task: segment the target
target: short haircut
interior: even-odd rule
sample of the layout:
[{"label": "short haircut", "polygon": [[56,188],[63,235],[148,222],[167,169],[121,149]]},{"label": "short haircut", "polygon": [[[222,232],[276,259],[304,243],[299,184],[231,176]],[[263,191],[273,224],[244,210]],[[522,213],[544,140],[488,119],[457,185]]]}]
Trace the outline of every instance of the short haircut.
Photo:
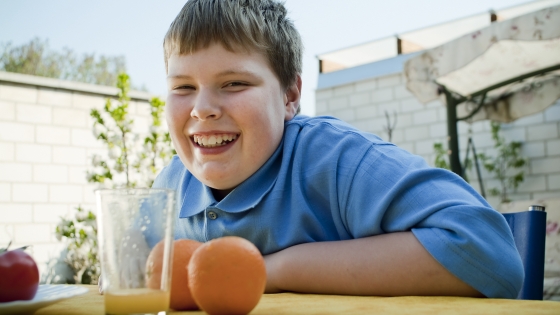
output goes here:
[{"label": "short haircut", "polygon": [[164,54],[166,70],[168,60],[172,54],[183,55],[192,53],[213,43],[221,43],[228,51],[235,51],[241,48],[247,51],[255,50],[263,54],[268,60],[273,71],[277,76],[283,88],[287,88],[295,82],[297,75],[301,74],[303,46],[300,36],[293,23],[287,16],[287,11],[283,3],[273,0],[189,0],[184,6],[170,26],[164,40]]}]

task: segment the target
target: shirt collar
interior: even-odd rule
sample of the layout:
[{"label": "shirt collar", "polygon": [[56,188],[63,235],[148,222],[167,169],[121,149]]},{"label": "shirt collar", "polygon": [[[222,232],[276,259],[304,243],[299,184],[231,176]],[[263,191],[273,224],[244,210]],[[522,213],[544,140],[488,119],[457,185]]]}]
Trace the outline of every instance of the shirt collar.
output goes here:
[{"label": "shirt collar", "polygon": [[281,155],[283,144],[283,140],[273,154],[261,168],[233,190],[223,199],[219,203],[215,199],[210,188],[202,183],[188,172],[186,174],[190,179],[185,178],[183,188],[180,192],[183,197],[179,218],[184,218],[192,216],[204,211],[207,207],[212,206],[229,213],[239,213],[254,208],[271,189],[274,185],[278,176],[282,160]]}]

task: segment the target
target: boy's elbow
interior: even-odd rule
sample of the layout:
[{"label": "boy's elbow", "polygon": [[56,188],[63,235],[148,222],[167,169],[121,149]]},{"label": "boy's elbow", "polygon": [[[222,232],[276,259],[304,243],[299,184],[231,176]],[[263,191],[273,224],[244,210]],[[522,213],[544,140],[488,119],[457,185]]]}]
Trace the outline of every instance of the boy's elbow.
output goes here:
[{"label": "boy's elbow", "polygon": [[[495,291],[485,295],[490,298],[497,298],[516,299],[523,286],[525,278],[525,272],[523,263],[517,251],[512,255],[501,255],[502,263],[502,269],[500,273],[501,281],[502,285],[498,285]],[[505,282],[509,285],[504,286]]]},{"label": "boy's elbow", "polygon": [[510,276],[510,280],[512,284],[515,289],[510,296],[504,298],[516,299],[523,286],[525,279],[525,272],[523,263],[518,254],[516,258],[510,265],[509,272]]}]

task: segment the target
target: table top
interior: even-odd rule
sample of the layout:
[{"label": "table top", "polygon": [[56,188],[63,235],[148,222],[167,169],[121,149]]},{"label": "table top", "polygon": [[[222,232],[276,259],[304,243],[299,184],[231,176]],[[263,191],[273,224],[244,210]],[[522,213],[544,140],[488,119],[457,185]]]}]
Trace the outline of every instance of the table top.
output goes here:
[{"label": "table top", "polygon": [[[416,296],[400,297],[374,297],[352,296],[322,295],[285,293],[279,294],[264,294],[257,306],[250,314],[254,315],[263,314],[411,314],[415,315],[458,314],[502,314],[506,315],[519,314],[560,314],[560,302],[474,298],[448,297],[420,297]],[[90,289],[88,293],[65,300],[38,310],[35,315],[86,315],[104,314],[103,296],[98,293],[97,286],[84,286]],[[185,315],[206,314],[201,311],[190,311],[188,312],[168,312],[168,314],[181,314]]]}]

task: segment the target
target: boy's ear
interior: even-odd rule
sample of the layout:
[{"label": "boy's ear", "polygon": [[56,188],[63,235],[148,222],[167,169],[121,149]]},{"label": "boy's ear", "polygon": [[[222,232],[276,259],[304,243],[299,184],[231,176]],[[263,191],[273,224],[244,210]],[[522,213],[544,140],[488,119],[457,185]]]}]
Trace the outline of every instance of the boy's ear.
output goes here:
[{"label": "boy's ear", "polygon": [[300,102],[301,96],[301,91],[302,83],[301,76],[298,74],[296,79],[294,83],[286,89],[284,100],[285,100],[285,121],[292,119],[299,111]]}]

